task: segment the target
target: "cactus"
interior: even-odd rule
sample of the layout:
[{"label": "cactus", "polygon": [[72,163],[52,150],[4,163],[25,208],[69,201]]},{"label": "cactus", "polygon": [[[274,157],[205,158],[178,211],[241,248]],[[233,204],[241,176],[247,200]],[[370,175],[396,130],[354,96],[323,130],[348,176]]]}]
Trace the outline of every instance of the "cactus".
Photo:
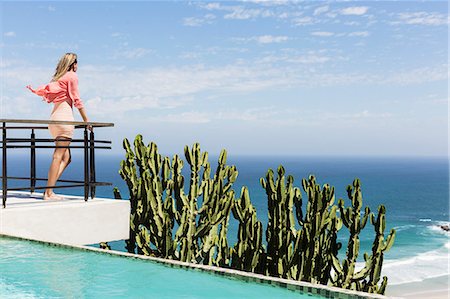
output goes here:
[{"label": "cactus", "polygon": [[[232,186],[236,179],[238,174],[235,166],[226,166],[226,150],[221,151],[216,172],[213,178],[210,177],[211,170],[207,152],[201,153],[200,147],[197,142],[191,149],[185,146],[185,157],[191,169],[189,192],[186,196],[183,189],[184,183],[178,161],[174,165],[174,192],[177,203],[177,209],[180,221],[176,236],[176,242],[181,244],[180,251],[180,260],[219,266],[228,266],[230,262],[230,251],[226,237],[229,216],[234,198],[234,192]],[[198,206],[200,196],[202,196],[201,207]]]},{"label": "cactus", "polygon": [[266,231],[267,249],[266,258],[267,268],[266,270],[268,275],[286,278],[291,277],[289,264],[293,250],[293,242],[297,233],[295,226],[295,221],[293,211],[293,205],[301,201],[301,196],[299,188],[293,186],[294,179],[290,175],[285,180],[285,169],[280,165],[277,171],[278,176],[275,182],[273,172],[270,168],[265,179],[261,178],[260,182],[262,186],[266,191],[268,202],[268,222]]},{"label": "cactus", "polygon": [[154,245],[156,249],[156,255],[165,258],[173,258],[175,254],[176,245],[173,241],[172,234],[172,230],[174,226],[174,218],[175,208],[171,190],[173,183],[169,178],[170,166],[170,162],[167,157],[163,159],[158,152],[156,144],[151,143],[145,153],[145,166],[140,167],[143,171],[142,175],[143,186],[147,203],[148,221],[143,222],[149,230],[150,243]]},{"label": "cactus", "polygon": [[[230,262],[230,250],[226,236],[230,212],[234,201],[235,194],[232,186],[236,179],[238,174],[236,166],[226,166],[227,156],[226,150],[222,150],[218,161],[218,165],[214,177],[210,179],[210,168],[208,162],[203,175],[202,192],[203,196],[202,207],[198,210],[199,220],[199,231],[202,226],[212,226],[211,232],[217,236],[213,249],[209,251],[208,265],[225,266],[229,266]],[[207,242],[206,238],[201,238],[201,242]],[[220,227],[220,232],[217,231]]]},{"label": "cactus", "polygon": [[120,193],[120,190],[116,187],[114,187],[113,190],[114,199],[122,199],[122,197]]},{"label": "cactus", "polygon": [[[173,200],[171,196],[171,188],[173,184],[168,177],[170,166],[170,161],[166,157],[163,161],[162,158],[158,153],[156,144],[150,142],[149,146],[145,146],[142,140],[142,136],[138,135],[135,139],[134,143],[135,151],[132,151],[129,141],[125,139],[123,144],[126,151],[126,160],[122,161],[119,173],[126,180],[130,193],[131,212],[130,227],[130,240],[126,241],[128,252],[134,252],[137,241],[139,251],[158,256],[169,258],[173,257],[176,246],[172,239],[172,231],[174,224],[173,218],[174,210]],[[148,236],[144,234],[142,224],[149,230]],[[149,250],[151,243],[155,246],[157,250]],[[136,169],[137,164],[140,176],[139,178]],[[143,242],[148,240],[149,243],[144,246]],[[163,199],[164,193],[166,193],[165,199]],[[142,248],[146,248],[144,252]]]},{"label": "cactus", "polygon": [[251,202],[247,187],[243,187],[241,191],[241,197],[234,203],[232,211],[234,218],[239,221],[238,234],[238,241],[235,245],[232,251],[232,262],[231,267],[235,269],[251,272],[263,273],[263,265],[264,249],[262,245],[262,224],[257,218],[255,209]]},{"label": "cactus", "polygon": [[100,243],[99,244],[99,248],[102,249],[107,250],[111,250],[111,249],[110,245],[106,242],[102,242]]},{"label": "cactus", "polygon": [[371,260],[369,274],[369,280],[364,283],[362,290],[367,292],[372,293],[384,294],[387,285],[388,279],[386,276],[384,276],[380,285],[378,285],[380,278],[382,267],[384,252],[386,252],[391,248],[393,244],[395,239],[396,232],[393,228],[385,240],[384,233],[386,225],[385,222],[385,216],[386,210],[384,205],[380,205],[378,209],[378,215],[375,220],[375,215],[372,214],[370,220],[374,227],[375,233],[375,237],[372,248],[372,254],[370,260]]},{"label": "cactus", "polygon": [[125,138],[123,142],[123,146],[125,150],[125,160],[121,161],[120,166],[119,174],[125,181],[128,187],[130,196],[130,204],[131,208],[130,215],[130,227],[129,238],[126,242],[126,249],[131,253],[135,253],[136,245],[136,228],[138,223],[137,214],[137,209],[140,187],[141,182],[137,175],[135,161],[134,163],[135,156],[128,140]]},{"label": "cactus", "polygon": [[178,220],[179,227],[175,236],[175,242],[180,244],[179,257],[181,261],[195,262],[195,254],[198,250],[199,245],[194,237],[196,230],[196,219],[198,211],[198,206],[197,202],[198,198],[201,194],[200,181],[200,172],[202,167],[206,164],[207,156],[205,152],[202,156],[200,152],[200,147],[198,143],[195,143],[191,151],[186,145],[185,150],[185,156],[188,163],[191,167],[189,190],[188,194],[185,194],[184,189],[184,178],[181,173],[182,163],[176,155],[174,158],[174,192],[177,204],[177,211],[179,215]]},{"label": "cactus", "polygon": [[[393,244],[395,237],[395,231],[393,228],[386,240],[384,239],[385,221],[385,208],[382,204],[378,210],[378,215],[377,220],[368,207],[365,208],[364,216],[361,217],[362,197],[360,180],[355,179],[352,186],[348,186],[347,190],[348,196],[352,203],[352,207],[344,208],[344,204],[343,200],[339,200],[339,208],[344,225],[348,228],[350,233],[345,260],[341,264],[338,259],[337,255],[333,255],[333,267],[336,274],[332,281],[334,285],[339,287],[372,293],[384,294],[387,284],[387,277],[384,277],[380,285],[378,285],[380,278],[384,252],[388,251]],[[359,234],[366,224],[369,218],[375,229],[376,234],[372,248],[372,253],[370,256],[366,253],[364,254],[365,266],[355,274],[355,265],[359,250]]]},{"label": "cactus", "polygon": [[[262,243],[262,224],[258,219],[247,188],[243,186],[239,200],[235,198],[234,184],[238,175],[237,167],[227,165],[227,152],[222,150],[213,178],[207,152],[201,152],[198,142],[190,148],[186,146],[184,152],[186,160],[190,168],[190,179],[187,185],[182,172],[184,161],[177,154],[170,159],[159,154],[156,144],[144,145],[140,134],[134,139],[134,151],[126,138],[123,143],[126,154],[120,165],[119,173],[126,182],[130,192],[131,211],[130,222],[130,238],[127,242],[127,250],[134,253],[137,247],[138,253],[196,263],[226,267],[285,278],[333,285],[345,288],[383,294],[387,285],[387,277],[380,278],[384,254],[392,245],[396,236],[393,229],[385,240],[385,206],[379,206],[377,218],[367,206],[362,216],[362,197],[360,181],[356,179],[346,190],[352,206],[346,208],[342,199],[335,205],[334,188],[326,184],[322,187],[317,184],[314,176],[302,180],[302,186],[308,200],[303,210],[300,189],[294,186],[294,177],[286,176],[284,166],[278,166],[276,179],[271,168],[260,182],[266,192],[268,200],[268,222],[266,230],[267,250]],[[366,225],[369,219],[376,231],[371,255],[364,253],[365,267],[359,271],[355,271],[355,264],[359,254],[359,235]],[[239,223],[237,243],[230,249],[227,238],[230,212]],[[344,225],[349,231],[346,255],[342,262],[337,257],[342,244],[337,241],[337,234]],[[121,198],[119,190],[114,188],[115,198]],[[178,227],[173,235],[175,220]]]},{"label": "cactus", "polygon": [[333,264],[336,275],[333,279],[333,285],[343,288],[359,290],[358,281],[364,278],[367,274],[366,268],[364,268],[357,273],[355,273],[355,265],[358,257],[360,246],[359,234],[364,228],[370,215],[370,211],[369,206],[365,208],[364,216],[361,215],[361,210],[363,201],[361,189],[361,185],[359,179],[355,179],[352,185],[347,186],[347,195],[351,202],[352,206],[345,208],[343,199],[339,200],[338,204],[342,221],[344,225],[348,228],[350,234],[348,239],[346,257],[341,265],[335,253],[333,256]]},{"label": "cactus", "polygon": [[301,211],[301,202],[298,202],[297,211],[297,217],[298,221],[301,226],[301,230],[297,234],[293,254],[290,264],[293,269],[292,274],[294,279],[317,283],[327,284],[330,277],[330,272],[332,265],[331,253],[339,251],[340,245],[337,241],[337,233],[342,226],[342,222],[336,215],[337,206],[333,206],[334,200],[334,188],[326,184],[321,188],[316,182],[314,176],[310,176],[308,180],[302,179],[302,186],[308,197],[306,212],[303,219]]}]

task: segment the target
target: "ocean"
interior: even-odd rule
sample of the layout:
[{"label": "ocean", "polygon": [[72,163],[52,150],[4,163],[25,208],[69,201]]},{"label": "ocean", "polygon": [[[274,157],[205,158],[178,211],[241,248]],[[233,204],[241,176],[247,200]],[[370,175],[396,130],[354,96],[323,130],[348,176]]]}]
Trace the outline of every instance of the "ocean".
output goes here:
[{"label": "ocean", "polygon": [[[397,231],[395,243],[391,250],[385,254],[384,272],[389,278],[389,284],[400,284],[449,275],[449,265],[450,233],[443,231],[438,225],[449,225],[449,163],[447,158],[400,157],[326,157],[229,156],[228,165],[236,165],[239,175],[234,188],[238,196],[243,185],[249,187],[251,200],[257,211],[258,218],[262,221],[264,226],[267,222],[267,202],[265,191],[260,185],[259,181],[271,167],[275,171],[280,164],[284,166],[287,174],[291,174],[295,178],[294,185],[301,188],[301,179],[313,174],[321,185],[327,183],[335,187],[336,200],[340,198],[347,199],[346,188],[356,177],[361,180],[364,204],[376,213],[378,205],[385,204],[387,211],[386,235],[392,227]],[[118,173],[120,162],[125,155],[103,154],[99,151],[96,158],[97,181],[113,182],[113,187],[97,187],[97,197],[113,197],[112,188],[117,185],[124,199],[128,197],[128,189]],[[29,172],[29,157],[24,153],[15,153],[8,156],[8,176],[27,176]],[[83,158],[75,154],[72,163],[63,177],[67,179],[81,179],[83,174]],[[365,251],[370,252],[374,234],[372,225],[368,223],[361,237],[360,259]],[[49,150],[47,155],[39,152],[37,163],[37,177],[46,177],[51,155]],[[231,216],[228,236],[230,245],[236,240],[237,223]],[[76,188],[59,191],[66,194],[83,195],[83,189]],[[113,242],[113,249],[124,250],[122,242]],[[218,157],[209,157],[213,171],[216,166]],[[23,181],[11,181],[10,186],[24,185]],[[344,249],[346,246],[346,235],[340,233]],[[304,204],[306,196],[302,189]],[[343,249],[340,254],[345,254]]]}]

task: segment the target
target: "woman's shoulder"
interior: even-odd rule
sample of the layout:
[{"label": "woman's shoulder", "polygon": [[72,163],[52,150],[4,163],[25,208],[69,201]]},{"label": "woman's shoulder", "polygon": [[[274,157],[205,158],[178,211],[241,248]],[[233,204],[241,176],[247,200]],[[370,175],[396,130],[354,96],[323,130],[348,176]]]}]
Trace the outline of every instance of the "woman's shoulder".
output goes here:
[{"label": "woman's shoulder", "polygon": [[65,80],[69,81],[72,80],[76,80],[78,78],[76,73],[72,71],[68,71],[67,73],[62,76],[60,80]]}]

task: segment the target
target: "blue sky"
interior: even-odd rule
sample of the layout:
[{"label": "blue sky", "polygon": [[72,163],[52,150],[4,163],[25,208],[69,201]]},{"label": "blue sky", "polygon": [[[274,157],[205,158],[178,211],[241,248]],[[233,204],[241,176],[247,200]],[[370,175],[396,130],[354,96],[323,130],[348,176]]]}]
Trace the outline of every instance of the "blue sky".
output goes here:
[{"label": "blue sky", "polygon": [[52,109],[24,88],[28,84],[36,86],[49,82],[59,57],[66,52],[78,53],[80,93],[92,121],[115,122],[115,129],[99,130],[98,134],[114,141],[114,151],[121,152],[121,139],[142,133],[146,141],[155,141],[164,153],[181,153],[184,145],[199,141],[204,149],[214,154],[225,148],[233,155],[309,155],[446,156],[448,147],[448,5],[446,1],[234,1],[128,2],[114,1],[92,2],[33,2],[1,1],[0,77],[1,81],[1,118],[47,119]]}]

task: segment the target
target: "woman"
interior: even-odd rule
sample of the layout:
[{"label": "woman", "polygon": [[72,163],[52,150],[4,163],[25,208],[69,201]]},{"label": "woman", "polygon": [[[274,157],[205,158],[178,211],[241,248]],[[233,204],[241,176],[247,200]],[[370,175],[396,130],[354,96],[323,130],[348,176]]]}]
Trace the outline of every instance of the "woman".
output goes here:
[{"label": "woman", "polygon": [[[60,60],[57,65],[52,81],[48,84],[35,89],[28,85],[27,88],[38,96],[42,96],[47,103],[53,103],[54,105],[50,120],[55,121],[74,121],[72,106],[74,106],[78,109],[81,116],[85,122],[89,121],[83,104],[79,96],[77,70],[77,55],[73,53],[66,53]],[[65,169],[71,163],[71,156],[69,146],[73,136],[74,126],[72,125],[49,124],[48,126],[50,133],[55,141],[57,147],[54,152],[53,157],[48,174],[47,188],[44,194],[44,200],[60,200],[64,198],[55,194],[50,186],[54,186]]]}]

